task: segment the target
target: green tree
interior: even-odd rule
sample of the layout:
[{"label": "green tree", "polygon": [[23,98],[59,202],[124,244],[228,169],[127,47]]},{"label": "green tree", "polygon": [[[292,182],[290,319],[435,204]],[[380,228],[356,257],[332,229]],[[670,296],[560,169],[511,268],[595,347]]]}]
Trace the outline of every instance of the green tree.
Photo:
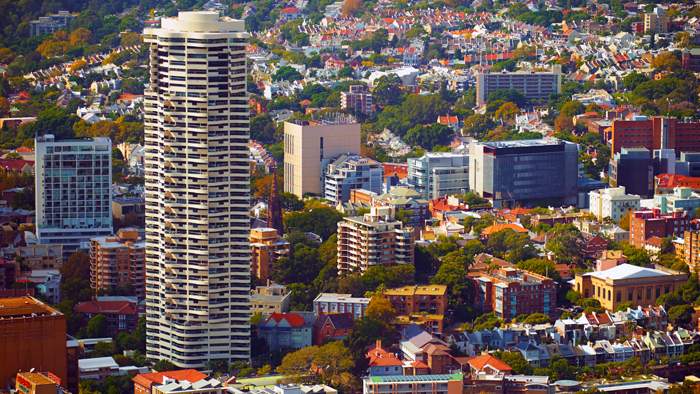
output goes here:
[{"label": "green tree", "polygon": [[342,214],[333,208],[329,207],[318,207],[318,208],[303,210],[305,211],[291,212],[284,217],[285,232],[297,231],[304,232],[312,232],[319,235],[324,240],[337,231],[337,224],[342,218]]},{"label": "green tree", "polygon": [[273,76],[273,81],[293,81],[302,80],[303,76],[294,68],[290,66],[281,66],[276,72]]},{"label": "green tree", "polygon": [[453,130],[445,125],[438,124],[426,125],[428,126],[417,125],[408,130],[404,137],[405,142],[411,145],[417,145],[429,150],[431,150],[438,145],[448,145],[451,141],[454,134]]},{"label": "green tree", "polygon": [[107,325],[106,318],[103,314],[98,314],[89,319],[87,324],[86,331],[86,335],[91,338],[102,338],[108,335],[107,329]]},{"label": "green tree", "polygon": [[534,258],[519,262],[516,264],[518,268],[546,276],[553,279],[558,281],[561,280],[559,273],[555,270],[555,265],[552,261],[540,258]]},{"label": "green tree", "polygon": [[377,79],[374,83],[372,92],[374,101],[380,106],[395,105],[399,104],[402,100],[401,84],[401,80],[396,74],[388,74]]},{"label": "green tree", "polygon": [[672,307],[668,310],[668,317],[669,321],[677,327],[682,326],[689,326],[692,319],[694,313],[694,309],[692,305],[683,304],[685,305],[676,305]]},{"label": "green tree", "polygon": [[513,373],[517,374],[521,374],[528,375],[532,374],[532,368],[530,365],[519,351],[496,351],[494,354],[495,357],[503,361],[507,364],[513,369]]},{"label": "green tree", "polygon": [[381,294],[376,294],[372,296],[372,297],[365,313],[367,317],[380,321],[391,322],[396,317],[396,312],[391,303],[386,297]]},{"label": "green tree", "polygon": [[547,241],[545,245],[546,250],[553,253],[557,261],[568,263],[580,263],[583,259],[583,249],[585,241],[579,230],[571,224],[564,225],[562,224],[557,224],[547,233]]}]

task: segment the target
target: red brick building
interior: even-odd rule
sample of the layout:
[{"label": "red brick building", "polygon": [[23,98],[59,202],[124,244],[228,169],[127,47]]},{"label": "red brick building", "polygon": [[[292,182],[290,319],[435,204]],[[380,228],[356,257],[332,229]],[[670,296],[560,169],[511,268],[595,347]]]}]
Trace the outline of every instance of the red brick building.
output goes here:
[{"label": "red brick building", "polygon": [[341,340],[349,334],[353,326],[353,315],[350,313],[340,313],[336,314],[320,314],[314,323],[313,334],[313,345],[320,345],[330,341]]},{"label": "red brick building", "polygon": [[608,241],[604,238],[598,235],[594,236],[585,237],[585,242],[583,246],[583,254],[586,258],[595,259],[599,257],[603,251],[607,250],[608,245]]},{"label": "red brick building", "polygon": [[86,320],[97,315],[104,315],[106,319],[107,327],[110,335],[115,336],[120,332],[129,332],[135,330],[138,322],[138,313],[136,304],[127,301],[86,301],[78,304],[74,307],[75,312],[85,315]]},{"label": "red brick building", "polygon": [[663,238],[671,235],[681,236],[685,231],[690,229],[690,223],[688,215],[685,211],[666,214],[662,214],[659,209],[650,210],[636,211],[630,218],[630,244],[636,247],[644,247],[647,239],[654,236]]},{"label": "red brick building", "polygon": [[556,283],[551,279],[542,275],[511,267],[504,267],[490,273],[486,272],[475,273],[469,277],[474,284],[475,298],[475,306],[483,312],[492,312],[503,320],[508,321],[522,314],[542,313],[548,315],[554,314],[556,307]]},{"label": "red brick building", "polygon": [[657,117],[650,117],[652,118],[641,120],[619,120],[617,119],[612,122],[612,129],[609,142],[613,154],[620,152],[622,147],[644,147],[650,150],[660,149],[662,144],[662,129],[667,128],[667,148],[679,151],[700,151],[700,122],[682,122],[675,118]]}]

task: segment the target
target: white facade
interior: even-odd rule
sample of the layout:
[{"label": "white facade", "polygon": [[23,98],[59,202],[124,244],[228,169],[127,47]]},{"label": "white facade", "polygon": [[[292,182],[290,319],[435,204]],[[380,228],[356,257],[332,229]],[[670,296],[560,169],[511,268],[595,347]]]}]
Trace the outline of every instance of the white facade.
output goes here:
[{"label": "white facade", "polygon": [[426,153],[422,158],[408,158],[408,181],[424,198],[435,199],[443,196],[457,194],[465,194],[469,189],[469,156],[465,154],[442,152]]},{"label": "white facade", "polygon": [[107,138],[56,140],[54,136],[49,134],[35,139],[35,155],[36,225],[39,244],[63,244],[64,257],[79,249],[88,249],[91,237],[108,235],[112,232],[111,185],[111,140]]},{"label": "white facade", "polygon": [[639,195],[631,195],[625,194],[625,187],[622,186],[614,188],[600,189],[589,192],[589,210],[600,222],[605,218],[610,218],[617,223],[624,214],[629,210],[639,210],[641,199]]},{"label": "white facade", "polygon": [[313,300],[313,306],[315,314],[351,313],[356,320],[363,318],[370,301],[370,298],[358,297],[354,297],[350,294],[326,293],[321,293]]},{"label": "white facade", "polygon": [[147,357],[156,360],[168,360],[182,368],[203,368],[210,360],[247,361],[250,356],[250,256],[249,231],[250,183],[248,149],[249,137],[249,115],[246,87],[246,61],[245,48],[248,36],[242,21],[221,17],[215,12],[180,12],[178,17],[162,19],[161,28],[144,30],[144,40],[150,51],[150,79],[145,92],[146,263]]}]

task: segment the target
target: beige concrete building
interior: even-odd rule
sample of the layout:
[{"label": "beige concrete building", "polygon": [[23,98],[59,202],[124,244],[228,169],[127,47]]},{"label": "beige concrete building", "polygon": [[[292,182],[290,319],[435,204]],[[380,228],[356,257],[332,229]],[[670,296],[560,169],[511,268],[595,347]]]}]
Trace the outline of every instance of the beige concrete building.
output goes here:
[{"label": "beige concrete building", "polygon": [[623,303],[630,303],[633,309],[640,305],[655,305],[657,297],[672,292],[681,287],[687,280],[687,274],[657,266],[656,269],[641,267],[625,263],[602,271],[589,272],[576,275],[574,281],[574,289],[585,298],[594,298],[598,300],[603,308],[614,311]]},{"label": "beige concrete building", "polygon": [[251,264],[251,271],[256,278],[262,281],[266,281],[269,278],[270,268],[273,262],[278,258],[289,254],[290,247],[290,243],[281,237],[275,228],[255,228],[250,231],[250,239],[252,255]]},{"label": "beige concrete building", "polygon": [[150,59],[149,79],[144,94],[146,253],[146,300],[147,358],[154,360],[168,360],[180,368],[204,368],[211,361],[250,361],[250,221],[248,213],[250,207],[249,114],[246,84],[246,47],[248,40],[243,21],[219,16],[218,12],[179,12],[178,17],[161,19],[161,28],[146,28],[143,35]]},{"label": "beige concrete building", "polygon": [[333,159],[339,155],[345,153],[360,154],[360,126],[352,117],[338,115],[333,118],[311,121],[285,122],[284,127],[284,191],[295,195],[301,198],[306,194],[322,195],[322,176],[324,167]]},{"label": "beige concrete building", "polygon": [[285,313],[289,311],[290,300],[291,296],[290,292],[286,286],[278,284],[268,281],[267,286],[258,286],[253,290],[251,290],[251,309],[252,313],[260,313],[264,314],[279,313]]},{"label": "beige concrete building", "polygon": [[348,217],[338,223],[337,244],[337,264],[339,273],[358,272],[364,273],[371,265],[396,264],[414,264],[414,237],[412,227],[404,226],[401,221],[395,219],[395,210],[390,207],[372,207],[370,213],[356,217]]}]

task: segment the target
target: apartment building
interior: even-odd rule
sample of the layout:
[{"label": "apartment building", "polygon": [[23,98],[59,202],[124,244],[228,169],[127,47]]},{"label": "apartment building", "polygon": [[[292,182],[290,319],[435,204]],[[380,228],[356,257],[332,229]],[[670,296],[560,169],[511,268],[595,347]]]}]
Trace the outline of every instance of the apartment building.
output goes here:
[{"label": "apartment building", "polygon": [[647,197],[652,195],[654,191],[654,163],[651,151],[644,147],[634,148],[625,147],[619,152],[614,154],[609,163],[609,182],[612,187],[624,187],[627,193],[639,195],[643,197]]},{"label": "apartment building", "polygon": [[342,109],[351,113],[369,115],[375,112],[375,108],[372,95],[364,85],[351,85],[348,92],[341,92],[341,109]]},{"label": "apartment building", "polygon": [[682,243],[675,245],[676,249],[676,255],[684,261],[689,268],[691,272],[697,272],[700,267],[700,231],[694,230],[691,231],[687,230],[683,233]]},{"label": "apartment building", "polygon": [[408,158],[408,176],[407,180],[422,197],[429,199],[435,199],[443,196],[466,193],[469,189],[469,156],[465,154],[442,152],[436,152],[432,153],[427,153],[419,158]]},{"label": "apartment building", "polygon": [[611,130],[607,137],[612,153],[618,153],[623,148],[643,147],[649,150],[666,149],[673,149],[677,152],[684,151],[700,151],[700,122],[689,122],[669,117],[656,116],[652,117],[638,116],[630,120],[616,119],[612,121]]},{"label": "apartment building", "polygon": [[603,308],[614,312],[620,304],[631,302],[633,309],[638,306],[655,305],[657,298],[664,294],[670,293],[681,287],[687,281],[687,274],[671,270],[658,266],[654,269],[642,267],[624,263],[605,270],[576,274],[574,281],[574,289],[585,298],[594,298],[598,300]]},{"label": "apartment building", "polygon": [[90,279],[91,287],[96,294],[109,292],[115,290],[127,291],[141,299],[145,298],[145,241],[140,237],[137,228],[124,228],[117,231],[115,236],[96,237],[91,240],[90,255]]},{"label": "apartment building", "polygon": [[611,218],[616,224],[627,211],[639,209],[641,199],[639,195],[625,194],[625,186],[614,188],[609,188],[596,190],[589,192],[589,212],[594,215],[599,222],[606,218]]},{"label": "apartment building", "polygon": [[576,144],[552,138],[530,140],[490,142],[472,142],[469,147],[469,176],[470,190],[491,201],[494,208],[499,208],[517,205],[540,204],[545,203],[561,205],[576,205],[578,198],[577,191],[578,167],[578,149]]},{"label": "apartment building", "polygon": [[149,77],[144,96],[146,238],[146,298],[147,358],[154,360],[167,360],[181,368],[203,368],[211,361],[250,361],[250,220],[248,214],[250,207],[249,113],[246,85],[246,46],[248,38],[243,21],[219,16],[218,11],[179,12],[177,17],[161,19],[161,27],[144,29],[144,41],[149,51]]},{"label": "apartment building", "polygon": [[49,16],[43,16],[29,22],[30,34],[33,37],[41,36],[54,33],[59,30],[66,30],[75,16],[68,11],[58,11],[58,13],[47,15]]},{"label": "apartment building", "polygon": [[276,229],[265,227],[251,229],[249,238],[251,247],[251,272],[258,280],[263,281],[268,280],[272,264],[279,258],[288,255],[290,250],[290,243],[281,237]]},{"label": "apartment building", "polygon": [[378,194],[381,193],[384,181],[384,173],[382,164],[374,160],[357,155],[351,154],[342,154],[327,165],[324,171],[324,197],[335,205],[347,202],[350,198],[350,194],[352,190],[361,189],[370,191]]},{"label": "apartment building", "polygon": [[360,154],[360,125],[351,117],[347,115],[338,115],[331,117],[310,121],[284,122],[284,192],[292,193],[301,199],[305,194],[323,195],[322,184],[323,170],[330,161],[339,155],[348,153],[353,154]]},{"label": "apartment building", "polygon": [[681,236],[685,231],[690,229],[690,223],[688,213],[684,211],[678,211],[666,214],[662,213],[660,209],[636,211],[630,216],[630,244],[637,247],[644,247],[648,238],[655,237],[663,238],[669,236]]},{"label": "apartment building", "polygon": [[441,285],[426,285],[422,286],[406,286],[399,288],[387,289],[382,294],[389,300],[397,314],[397,320],[400,322],[404,321],[410,323],[420,321],[429,327],[431,332],[442,333],[444,328],[444,317],[447,305],[447,286]]},{"label": "apartment building", "polygon": [[490,273],[484,272],[476,274],[470,278],[474,284],[475,296],[475,306],[485,312],[492,312],[503,320],[508,321],[522,314],[542,313],[549,316],[556,312],[557,284],[548,277],[531,272],[511,267],[503,267]]},{"label": "apartment building", "polygon": [[687,211],[691,217],[696,217],[695,210],[700,207],[700,194],[695,192],[691,188],[683,187],[678,187],[673,189],[673,192],[668,194],[655,194],[654,199],[654,206],[659,208],[662,213],[667,213],[679,211]]},{"label": "apartment building", "polygon": [[551,71],[539,72],[529,71],[503,72],[481,72],[476,75],[476,103],[478,107],[486,104],[490,94],[498,90],[514,89],[521,93],[528,100],[534,102],[542,102],[548,100],[550,95],[560,93],[562,80],[561,67],[554,65]]},{"label": "apartment building", "polygon": [[111,188],[112,173],[111,160],[111,142],[109,138],[100,137],[94,138],[58,140],[50,134],[35,138],[36,227],[38,244],[62,244],[65,259],[78,249],[88,249],[91,237],[112,235]]},{"label": "apartment building", "polygon": [[313,305],[314,313],[318,314],[327,314],[348,313],[352,314],[355,320],[360,319],[364,316],[370,301],[370,298],[358,297],[353,297],[349,294],[325,293],[321,293],[313,300]]},{"label": "apartment building", "polygon": [[414,264],[414,240],[413,229],[395,218],[395,210],[390,207],[371,207],[370,213],[356,217],[347,217],[338,223],[337,242],[338,253],[337,258],[338,273],[358,272],[363,273],[371,266],[389,264]]},{"label": "apartment building", "polygon": [[258,313],[264,314],[277,313],[284,313],[289,311],[289,309],[291,294],[286,286],[274,283],[268,280],[267,286],[256,286],[256,288],[251,291],[251,311],[253,314]]},{"label": "apartment building", "polygon": [[0,298],[0,350],[0,381],[3,387],[11,382],[19,371],[28,371],[33,368],[51,372],[62,381],[67,381],[66,323],[64,315],[55,309],[32,297],[26,296],[11,298]]},{"label": "apartment building", "polygon": [[653,10],[652,12],[644,13],[644,34],[668,33],[670,28],[670,18],[667,14],[665,9],[657,6]]}]

